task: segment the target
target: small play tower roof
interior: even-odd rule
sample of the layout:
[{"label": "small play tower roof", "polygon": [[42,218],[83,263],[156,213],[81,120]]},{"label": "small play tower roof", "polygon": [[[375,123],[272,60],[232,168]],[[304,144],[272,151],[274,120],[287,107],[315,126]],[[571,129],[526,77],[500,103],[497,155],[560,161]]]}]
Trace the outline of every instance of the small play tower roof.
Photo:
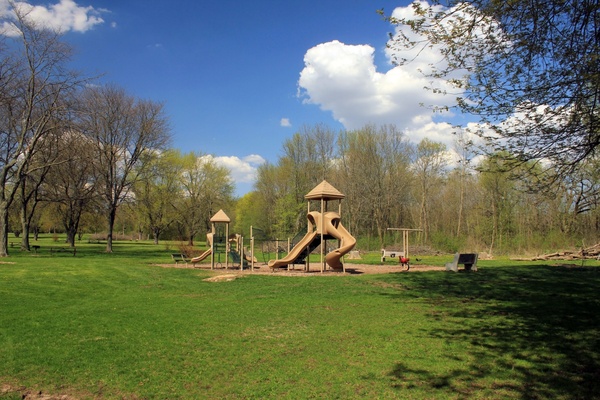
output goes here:
[{"label": "small play tower roof", "polygon": [[220,209],[210,220],[211,222],[230,223],[231,221],[230,219],[222,209]]},{"label": "small play tower roof", "polygon": [[325,180],[324,180],[307,194],[305,195],[305,199],[310,200],[325,200],[342,199],[346,196],[340,192],[334,187]]}]

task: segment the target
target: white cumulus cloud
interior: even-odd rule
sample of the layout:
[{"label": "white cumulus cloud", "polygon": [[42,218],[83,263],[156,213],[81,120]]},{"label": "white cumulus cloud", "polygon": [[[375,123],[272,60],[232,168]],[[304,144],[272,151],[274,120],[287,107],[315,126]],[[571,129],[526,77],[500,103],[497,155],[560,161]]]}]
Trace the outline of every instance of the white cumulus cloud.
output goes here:
[{"label": "white cumulus cloud", "polygon": [[242,195],[252,190],[252,186],[256,180],[257,168],[267,161],[259,155],[253,154],[241,158],[234,156],[211,156],[218,165],[225,167],[229,170],[233,181],[236,187],[236,195]]},{"label": "white cumulus cloud", "polygon": [[[91,6],[79,6],[74,0],[61,0],[57,3],[48,5],[35,5],[25,2],[14,2],[15,8],[21,13],[26,16],[27,20],[42,28],[50,29],[62,33],[70,31],[81,32],[85,32],[104,21],[100,16],[100,11]],[[11,6],[8,0],[0,0],[0,20],[2,20],[0,33],[9,36],[16,35],[16,28],[12,22],[15,17]]]},{"label": "white cumulus cloud", "polygon": [[[420,48],[419,59],[404,66],[393,66],[390,60],[397,54],[386,48],[385,55],[388,59],[390,67],[388,71],[379,72],[375,63],[375,48],[369,45],[349,45],[336,40],[312,47],[304,55],[305,68],[301,71],[298,83],[300,95],[305,103],[317,105],[323,110],[328,112],[347,129],[357,129],[369,124],[392,124],[405,131],[410,139],[416,142],[425,137],[451,145],[453,138],[448,124],[435,122],[432,110],[422,105],[451,106],[455,98],[450,96],[446,97],[426,89],[433,84],[437,87],[448,88],[443,81],[433,82],[423,75],[423,71],[432,62],[439,64],[442,58],[436,48]],[[412,12],[412,6],[398,8],[394,13],[395,16]]]},{"label": "white cumulus cloud", "polygon": [[280,122],[280,126],[285,127],[291,127],[292,125],[289,119],[287,118],[281,118]]},{"label": "white cumulus cloud", "polygon": [[256,178],[256,173],[258,166],[266,162],[264,158],[259,155],[252,154],[242,158],[235,156],[213,156],[214,161],[219,165],[227,168],[231,172],[231,176],[235,183],[253,183]]}]

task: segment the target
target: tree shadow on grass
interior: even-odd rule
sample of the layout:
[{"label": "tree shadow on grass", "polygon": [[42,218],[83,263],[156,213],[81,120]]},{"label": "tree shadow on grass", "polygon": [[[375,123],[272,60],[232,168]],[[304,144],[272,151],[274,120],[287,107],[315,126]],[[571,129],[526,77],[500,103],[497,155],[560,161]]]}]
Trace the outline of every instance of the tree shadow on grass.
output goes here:
[{"label": "tree shadow on grass", "polygon": [[457,356],[449,353],[442,355],[459,367],[443,374],[410,367],[408,363],[397,363],[390,374],[394,386],[400,389],[416,385],[442,389],[460,396],[471,396],[478,390],[488,391],[502,397],[535,399],[540,398],[570,398],[591,399],[600,397],[600,268],[568,268],[535,265],[531,266],[482,268],[479,272],[458,274],[436,272],[387,276],[384,280],[401,282],[407,289],[395,294],[385,293],[400,300],[417,299],[432,305],[428,317],[435,322],[435,328],[423,333],[448,342],[466,341],[465,354],[461,354],[462,364],[450,359]]}]

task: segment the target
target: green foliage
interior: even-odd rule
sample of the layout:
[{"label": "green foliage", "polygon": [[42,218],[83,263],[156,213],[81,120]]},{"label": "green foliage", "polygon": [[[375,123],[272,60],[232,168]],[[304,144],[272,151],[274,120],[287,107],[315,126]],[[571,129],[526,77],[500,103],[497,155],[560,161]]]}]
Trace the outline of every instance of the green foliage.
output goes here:
[{"label": "green foliage", "polygon": [[446,235],[440,232],[436,232],[431,235],[432,246],[436,249],[443,252],[452,253],[460,252],[461,250],[465,248],[465,242],[466,242],[464,237],[459,237],[450,235]]},{"label": "green foliage", "polygon": [[264,223],[265,223],[259,198],[259,194],[256,192],[250,192],[245,195],[236,202],[236,217],[234,226],[234,232],[242,234],[249,235],[251,226],[256,227],[260,229],[264,229]]}]

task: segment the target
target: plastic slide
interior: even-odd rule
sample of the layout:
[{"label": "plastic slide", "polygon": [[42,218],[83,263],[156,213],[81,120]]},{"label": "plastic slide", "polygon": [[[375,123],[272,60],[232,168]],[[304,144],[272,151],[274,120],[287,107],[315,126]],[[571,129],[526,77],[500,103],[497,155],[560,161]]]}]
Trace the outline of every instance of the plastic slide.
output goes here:
[{"label": "plastic slide", "polygon": [[201,254],[198,256],[191,259],[190,262],[194,264],[202,261],[203,260],[212,253],[212,243],[213,233],[209,232],[208,234],[207,232],[207,239],[206,243],[209,248]]},{"label": "plastic slide", "polygon": [[356,239],[346,230],[340,222],[338,222],[337,229],[331,232],[330,234],[340,240],[341,244],[339,248],[334,250],[326,255],[326,262],[332,269],[336,270],[343,269],[343,265],[341,261],[340,261],[342,257],[353,249],[356,243]]},{"label": "plastic slide", "polygon": [[252,262],[257,263],[258,261],[256,257],[252,258],[251,255],[249,251],[245,249],[244,252],[244,257],[247,262]]},{"label": "plastic slide", "polygon": [[306,234],[293,248],[288,255],[280,259],[276,260],[270,260],[268,264],[269,268],[281,268],[293,263],[297,259],[298,259],[303,251],[316,239],[320,239],[320,235],[315,231]]},{"label": "plastic slide", "polygon": [[193,263],[197,263],[203,260],[212,253],[212,250],[210,248],[198,256],[191,259],[190,262]]}]

